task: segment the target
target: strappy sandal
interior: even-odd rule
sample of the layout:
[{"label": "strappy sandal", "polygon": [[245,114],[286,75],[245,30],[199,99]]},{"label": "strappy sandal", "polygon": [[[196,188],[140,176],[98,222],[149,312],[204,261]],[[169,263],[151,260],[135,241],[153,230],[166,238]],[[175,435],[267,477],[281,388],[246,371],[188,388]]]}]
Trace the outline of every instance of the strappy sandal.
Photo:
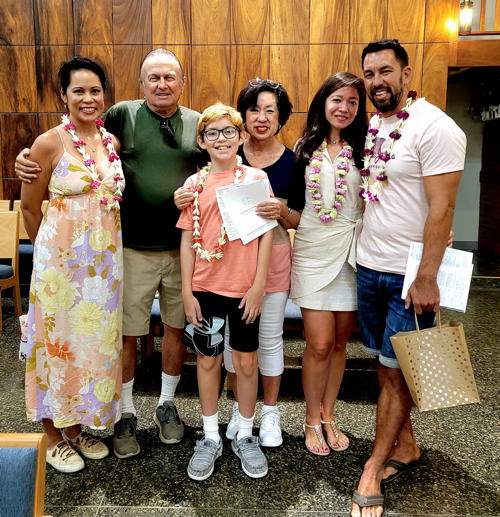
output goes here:
[{"label": "strappy sandal", "polygon": [[319,452],[310,447],[306,445],[306,449],[311,453],[318,456],[326,456],[330,454],[330,449],[326,443],[324,437],[322,433],[322,428],[321,424],[313,425],[309,425],[305,421],[303,425],[304,437],[306,434],[306,428],[313,429],[315,433],[317,441],[319,442],[321,448]]},{"label": "strappy sandal", "polygon": [[[346,450],[350,445],[348,437],[339,429],[334,418],[333,420],[325,421],[321,420],[321,423],[324,427],[329,425],[335,437],[336,442],[332,442],[328,440],[328,433],[326,440],[330,448],[336,452],[340,452]],[[345,446],[341,446],[339,441],[341,433],[347,441],[347,443]]]}]

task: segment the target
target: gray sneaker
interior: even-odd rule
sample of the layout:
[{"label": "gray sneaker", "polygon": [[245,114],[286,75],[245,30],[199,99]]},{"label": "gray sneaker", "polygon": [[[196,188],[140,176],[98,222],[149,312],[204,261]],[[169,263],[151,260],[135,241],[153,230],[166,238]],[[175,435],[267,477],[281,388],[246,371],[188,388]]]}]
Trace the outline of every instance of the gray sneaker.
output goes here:
[{"label": "gray sneaker", "polygon": [[233,452],[240,458],[243,471],[251,478],[261,478],[267,475],[268,471],[268,465],[267,460],[260,448],[258,437],[254,436],[241,438],[240,440],[233,439],[231,445]]},{"label": "gray sneaker", "polygon": [[193,480],[202,481],[210,477],[214,470],[215,460],[221,456],[223,447],[221,439],[218,444],[213,440],[205,438],[197,441],[194,449],[195,451],[190,460],[187,469],[188,476]]},{"label": "gray sneaker", "polygon": [[175,444],[180,442],[184,434],[184,425],[180,418],[176,407],[172,401],[165,401],[163,404],[157,407],[153,418],[155,423],[159,429],[159,437],[162,442],[166,444]]},{"label": "gray sneaker", "polygon": [[140,453],[140,447],[137,441],[136,437],[137,417],[130,413],[123,413],[121,419],[114,425],[113,446],[114,453],[117,457],[122,459],[134,456]]}]

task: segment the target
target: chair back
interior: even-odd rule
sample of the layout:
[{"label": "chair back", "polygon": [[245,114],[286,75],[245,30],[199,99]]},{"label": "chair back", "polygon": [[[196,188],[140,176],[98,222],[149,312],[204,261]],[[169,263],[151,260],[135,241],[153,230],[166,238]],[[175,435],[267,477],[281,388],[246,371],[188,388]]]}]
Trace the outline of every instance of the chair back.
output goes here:
[{"label": "chair back", "polygon": [[9,211],[11,202],[10,200],[0,200],[0,211]]},{"label": "chair back", "polygon": [[[13,205],[13,210],[20,213],[20,220],[19,239],[24,240],[29,240],[29,236],[25,228],[21,210],[21,200],[14,200]],[[49,202],[48,200],[43,200],[41,208],[42,213],[45,213]]]},{"label": "chair back", "polygon": [[9,434],[0,434],[0,515],[12,517],[44,517],[46,458],[47,436],[42,433],[19,433]]},{"label": "chair back", "polygon": [[0,259],[11,259],[12,263],[12,267],[14,271],[14,275],[16,275],[18,268],[19,231],[19,213],[15,211],[8,212],[0,212]]}]

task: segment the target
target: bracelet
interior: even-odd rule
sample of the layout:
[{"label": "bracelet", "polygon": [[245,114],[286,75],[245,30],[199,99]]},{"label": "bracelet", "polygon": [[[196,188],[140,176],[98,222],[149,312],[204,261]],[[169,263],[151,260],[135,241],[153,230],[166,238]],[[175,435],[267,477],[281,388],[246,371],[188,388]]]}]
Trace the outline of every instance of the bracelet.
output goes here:
[{"label": "bracelet", "polygon": [[292,211],[292,210],[289,206],[288,208],[288,212],[286,216],[282,218],[283,220],[287,220]]}]

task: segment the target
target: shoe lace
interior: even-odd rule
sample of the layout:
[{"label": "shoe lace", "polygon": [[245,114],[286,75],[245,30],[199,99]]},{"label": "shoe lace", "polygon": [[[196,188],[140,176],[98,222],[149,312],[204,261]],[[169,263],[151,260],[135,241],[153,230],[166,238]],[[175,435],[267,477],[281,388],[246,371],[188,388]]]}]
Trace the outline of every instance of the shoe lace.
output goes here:
[{"label": "shoe lace", "polygon": [[280,421],[280,417],[279,408],[274,409],[276,410],[269,411],[265,413],[262,417],[262,427],[263,427],[267,430],[272,430],[274,427],[279,426]]},{"label": "shoe lace", "polygon": [[159,406],[160,418],[161,420],[167,422],[165,423],[169,423],[170,420],[174,420],[176,423],[180,423],[180,418],[178,414],[178,412],[175,406],[176,405],[161,405],[163,406]]},{"label": "shoe lace", "polygon": [[86,447],[91,447],[100,441],[99,439],[89,433],[85,432],[81,432],[79,437],[80,441],[81,444]]},{"label": "shoe lace", "polygon": [[122,418],[116,425],[117,429],[116,430],[116,435],[120,438],[132,436],[135,434],[136,424],[133,418]]},{"label": "shoe lace", "polygon": [[78,453],[67,443],[66,442],[62,442],[56,445],[56,449],[55,456],[60,456],[61,460],[65,461],[72,456]]}]

